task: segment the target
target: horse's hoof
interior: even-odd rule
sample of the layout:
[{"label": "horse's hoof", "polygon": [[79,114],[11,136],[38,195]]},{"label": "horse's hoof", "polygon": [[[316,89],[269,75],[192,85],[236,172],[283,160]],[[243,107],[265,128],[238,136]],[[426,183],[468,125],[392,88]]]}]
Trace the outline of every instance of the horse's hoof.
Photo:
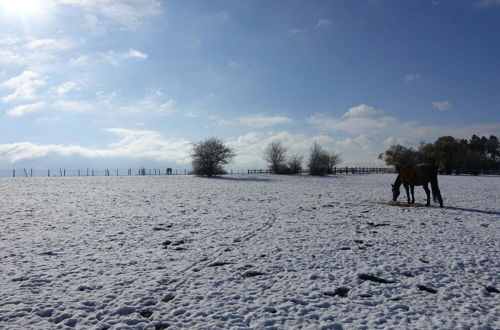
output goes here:
[{"label": "horse's hoof", "polygon": [[428,207],[431,205],[429,204],[424,205],[427,207]]}]

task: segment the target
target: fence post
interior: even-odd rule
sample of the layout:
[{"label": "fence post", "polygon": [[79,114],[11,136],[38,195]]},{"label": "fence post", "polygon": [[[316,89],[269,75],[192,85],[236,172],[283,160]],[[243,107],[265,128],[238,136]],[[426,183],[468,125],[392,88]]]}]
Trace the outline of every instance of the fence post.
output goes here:
[{"label": "fence post", "polygon": [[33,171],[31,167],[30,172],[32,178],[33,176]]},{"label": "fence post", "polygon": [[15,177],[15,170],[13,170],[13,177]]},{"label": "fence post", "polygon": [[78,177],[80,177],[80,169],[78,169]]},{"label": "fence post", "polygon": [[48,177],[50,177],[50,169],[48,169]]}]

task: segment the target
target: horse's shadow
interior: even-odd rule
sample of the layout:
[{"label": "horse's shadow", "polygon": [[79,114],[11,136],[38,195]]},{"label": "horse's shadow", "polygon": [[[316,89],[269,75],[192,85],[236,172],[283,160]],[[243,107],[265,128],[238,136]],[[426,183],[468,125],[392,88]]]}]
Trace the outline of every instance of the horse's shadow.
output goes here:
[{"label": "horse's shadow", "polygon": [[500,215],[500,211],[494,211],[482,210],[467,208],[456,207],[450,206],[446,206],[443,208],[448,209],[460,211],[472,212],[484,214],[493,215]]}]

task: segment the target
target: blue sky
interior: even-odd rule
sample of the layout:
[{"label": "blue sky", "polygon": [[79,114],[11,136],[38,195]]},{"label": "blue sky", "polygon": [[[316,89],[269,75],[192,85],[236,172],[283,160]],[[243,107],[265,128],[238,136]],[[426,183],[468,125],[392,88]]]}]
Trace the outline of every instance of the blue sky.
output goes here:
[{"label": "blue sky", "polygon": [[215,135],[234,147],[237,153],[233,168],[256,168],[264,166],[262,155],[266,144],[273,139],[282,139],[292,152],[306,155],[314,140],[342,154],[346,165],[378,166],[377,155],[395,142],[414,147],[421,141],[431,142],[445,134],[468,139],[472,134],[500,136],[500,0],[448,0],[242,1],[68,0],[0,0],[0,168],[90,167],[189,167],[191,143]]}]

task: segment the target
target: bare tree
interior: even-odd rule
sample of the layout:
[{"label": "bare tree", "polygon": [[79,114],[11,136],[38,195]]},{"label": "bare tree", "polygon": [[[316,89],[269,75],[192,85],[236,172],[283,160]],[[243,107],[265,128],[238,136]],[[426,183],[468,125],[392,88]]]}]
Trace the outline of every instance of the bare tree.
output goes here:
[{"label": "bare tree", "polygon": [[222,166],[230,163],[235,156],[235,152],[231,147],[227,146],[219,139],[215,137],[212,137],[198,143],[195,143],[192,155],[192,162],[193,170],[196,175],[208,176],[210,177],[214,175],[226,173]]},{"label": "bare tree", "polygon": [[333,168],[334,168],[343,161],[341,154],[330,151],[331,152],[327,152],[328,160],[328,167],[327,172],[328,174],[332,174],[333,172]]},{"label": "bare tree", "polygon": [[324,175],[332,173],[333,168],[337,165],[342,162],[341,155],[331,151],[326,150],[324,147],[317,142],[315,142],[312,147],[310,153],[308,166],[309,168],[309,173],[312,175]]},{"label": "bare tree", "polygon": [[291,155],[288,159],[287,161],[287,165],[289,174],[297,174],[301,173],[302,169],[303,158],[305,158],[301,155]]},{"label": "bare tree", "polygon": [[285,169],[286,165],[286,153],[288,149],[282,142],[281,140],[272,140],[266,147],[264,154],[264,159],[268,164],[270,168],[272,173],[277,174],[283,173]]}]

